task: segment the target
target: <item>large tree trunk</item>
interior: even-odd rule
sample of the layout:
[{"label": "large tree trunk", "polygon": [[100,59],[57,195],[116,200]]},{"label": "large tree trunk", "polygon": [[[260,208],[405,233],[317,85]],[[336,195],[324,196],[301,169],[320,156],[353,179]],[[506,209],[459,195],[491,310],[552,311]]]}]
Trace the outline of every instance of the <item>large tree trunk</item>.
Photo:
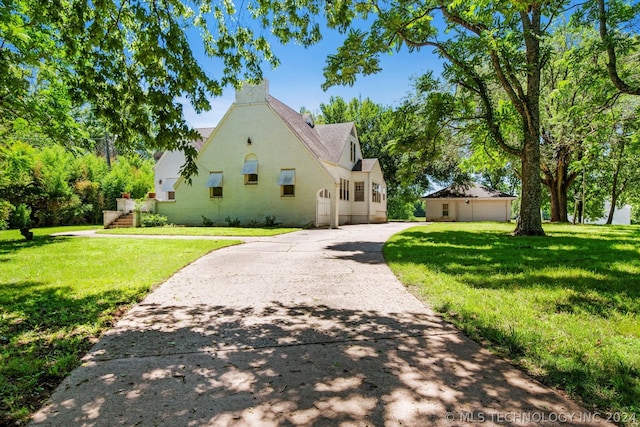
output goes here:
[{"label": "large tree trunk", "polygon": [[529,67],[527,74],[527,92],[524,100],[525,112],[523,116],[524,140],[521,157],[522,169],[522,188],[520,214],[517,226],[513,234],[520,236],[545,236],[542,226],[541,211],[541,193],[540,140],[541,136],[540,117],[540,95],[541,73],[540,50],[541,22],[541,8],[539,4],[531,7],[530,16],[525,12],[521,12],[523,27],[523,33],[526,49],[527,63]]},{"label": "large tree trunk", "polygon": [[569,187],[573,181],[567,177],[555,178],[552,176],[548,175],[545,177],[544,184],[548,187],[551,198],[551,222],[568,222],[568,200],[567,195]]},{"label": "large tree trunk", "polygon": [[521,236],[525,235],[534,236],[541,236],[545,235],[542,226],[541,214],[540,210],[541,206],[540,161],[539,132],[535,132],[535,129],[530,129],[528,134],[525,137],[525,143],[523,148],[522,163],[522,173],[521,177],[522,181],[521,200],[520,213],[516,229],[513,234]]}]

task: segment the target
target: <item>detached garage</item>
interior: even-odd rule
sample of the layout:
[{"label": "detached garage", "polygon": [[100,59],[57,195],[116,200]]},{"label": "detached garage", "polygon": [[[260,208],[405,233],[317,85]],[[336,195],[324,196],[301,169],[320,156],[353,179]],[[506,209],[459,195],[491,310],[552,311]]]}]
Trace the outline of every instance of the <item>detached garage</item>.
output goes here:
[{"label": "detached garage", "polygon": [[428,195],[422,198],[425,202],[426,221],[460,221],[464,222],[479,221],[501,221],[505,222],[511,220],[511,204],[516,197],[499,191],[490,189],[484,186],[473,183],[466,185],[453,185]]}]

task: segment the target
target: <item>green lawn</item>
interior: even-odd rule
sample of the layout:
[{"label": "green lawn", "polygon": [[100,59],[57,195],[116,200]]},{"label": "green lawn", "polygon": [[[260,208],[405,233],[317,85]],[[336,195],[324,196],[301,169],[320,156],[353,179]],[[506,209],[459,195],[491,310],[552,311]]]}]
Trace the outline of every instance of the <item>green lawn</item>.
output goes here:
[{"label": "green lawn", "polygon": [[588,408],[621,413],[628,425],[636,425],[640,418],[640,227],[544,225],[548,236],[527,238],[511,236],[514,224],[480,223],[445,223],[411,228],[391,238],[384,247],[384,255],[395,274],[416,294],[472,338],[484,342],[491,348],[545,383],[565,390]]},{"label": "green lawn", "polygon": [[272,236],[301,230],[298,228],[273,228],[231,227],[140,227],[136,228],[104,229],[97,231],[101,234],[123,234],[146,235],[166,235],[189,236],[224,236],[247,237],[253,237]]},{"label": "green lawn", "polygon": [[70,228],[34,229],[35,239],[27,243],[17,231],[0,231],[0,425],[13,425],[27,420],[30,413],[38,409],[50,393],[78,363],[97,337],[112,325],[116,317],[132,304],[141,300],[154,284],[160,283],[182,267],[212,250],[239,242],[235,241],[189,240],[112,239],[48,237],[49,233],[70,230]]}]

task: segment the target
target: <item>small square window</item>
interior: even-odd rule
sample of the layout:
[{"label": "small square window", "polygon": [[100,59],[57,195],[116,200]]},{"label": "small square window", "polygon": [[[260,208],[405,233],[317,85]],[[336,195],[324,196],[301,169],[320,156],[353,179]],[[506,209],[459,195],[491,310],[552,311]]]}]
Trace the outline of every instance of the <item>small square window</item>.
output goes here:
[{"label": "small square window", "polygon": [[168,196],[168,200],[175,200],[175,191],[169,191],[167,192]]},{"label": "small square window", "polygon": [[245,184],[257,184],[258,182],[258,174],[246,174],[245,177]]},{"label": "small square window", "polygon": [[282,185],[282,196],[288,196],[290,197],[295,195],[295,185]]},{"label": "small square window", "polygon": [[210,190],[210,198],[222,198],[223,196],[223,187],[211,187]]}]

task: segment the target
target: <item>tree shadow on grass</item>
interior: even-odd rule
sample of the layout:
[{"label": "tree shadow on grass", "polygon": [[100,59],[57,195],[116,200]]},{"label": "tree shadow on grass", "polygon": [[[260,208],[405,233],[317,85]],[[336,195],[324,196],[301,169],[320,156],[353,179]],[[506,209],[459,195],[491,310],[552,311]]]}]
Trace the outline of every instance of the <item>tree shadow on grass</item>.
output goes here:
[{"label": "tree shadow on grass", "polygon": [[4,255],[16,255],[20,250],[57,244],[62,242],[66,238],[43,236],[36,236],[33,240],[29,241],[24,239],[6,240],[0,240],[0,262],[5,262],[9,260]]},{"label": "tree shadow on grass", "polygon": [[262,308],[201,305],[193,306],[142,304],[137,306],[91,350],[82,366],[67,379],[53,396],[53,401],[34,417],[35,425],[183,425],[294,425],[317,426],[352,425],[452,425],[447,411],[459,418],[463,413],[548,412],[577,410],[557,394],[525,379],[523,374],[481,349],[477,344],[458,334],[429,313],[385,313],[299,304],[273,302]]},{"label": "tree shadow on grass", "polygon": [[2,359],[0,370],[0,425],[12,425],[19,421],[21,408],[37,409],[70,371],[80,364],[80,360],[94,342],[93,334],[112,325],[108,321],[119,306],[133,302],[124,300],[122,292],[112,291],[77,298],[67,297],[73,292],[67,287],[48,287],[46,283],[35,281],[24,281],[16,283],[0,283],[0,352]]},{"label": "tree shadow on grass", "polygon": [[[541,363],[545,382],[566,388],[591,403],[620,408],[637,408],[640,379],[634,355],[619,356],[614,352],[634,349],[637,344],[637,335],[629,330],[610,337],[611,341],[628,339],[629,345],[609,347],[609,343],[581,342],[582,336],[589,336],[590,322],[623,320],[631,323],[640,316],[640,259],[638,249],[639,234],[634,230],[624,229],[603,230],[594,236],[564,232],[544,238],[517,238],[496,232],[475,233],[453,229],[445,232],[409,231],[395,237],[385,245],[385,255],[390,262],[413,265],[431,274],[440,274],[443,280],[451,280],[460,285],[460,295],[467,295],[466,303],[445,302],[438,308],[474,338],[490,341],[494,347],[515,360],[523,356],[536,364]],[[511,326],[520,293],[526,294],[528,307],[522,316],[531,316],[529,321],[558,317],[559,336],[576,335],[567,341],[559,337],[563,345],[570,346],[573,338],[575,349],[556,349],[553,334],[542,337],[538,335],[536,327],[525,322],[522,328]],[[502,324],[500,314],[497,320],[482,314],[483,302],[470,300],[486,294],[493,309],[500,309],[499,304],[512,304]],[[485,293],[466,293],[465,287],[478,289]],[[494,300],[490,295],[492,290],[500,291]],[[431,283],[425,282],[420,286],[427,291]],[[547,326],[554,327],[554,320],[549,320]],[[588,351],[599,355],[591,358]],[[540,362],[541,353],[547,358]]]},{"label": "tree shadow on grass", "polygon": [[[640,270],[636,237],[611,232],[612,239],[592,239],[568,236],[540,238],[517,238],[499,233],[478,233],[450,230],[445,232],[406,232],[386,244],[385,255],[390,262],[418,264],[456,278],[468,286],[491,289],[516,289],[528,287],[568,288],[581,292],[593,291],[601,295],[614,310],[629,311],[629,306],[625,301],[640,301],[640,275],[635,272]],[[616,267],[622,263],[630,265],[630,269]],[[640,312],[640,305],[633,304],[633,310]],[[590,298],[583,301],[588,304],[590,300],[595,301],[600,298]]]}]

